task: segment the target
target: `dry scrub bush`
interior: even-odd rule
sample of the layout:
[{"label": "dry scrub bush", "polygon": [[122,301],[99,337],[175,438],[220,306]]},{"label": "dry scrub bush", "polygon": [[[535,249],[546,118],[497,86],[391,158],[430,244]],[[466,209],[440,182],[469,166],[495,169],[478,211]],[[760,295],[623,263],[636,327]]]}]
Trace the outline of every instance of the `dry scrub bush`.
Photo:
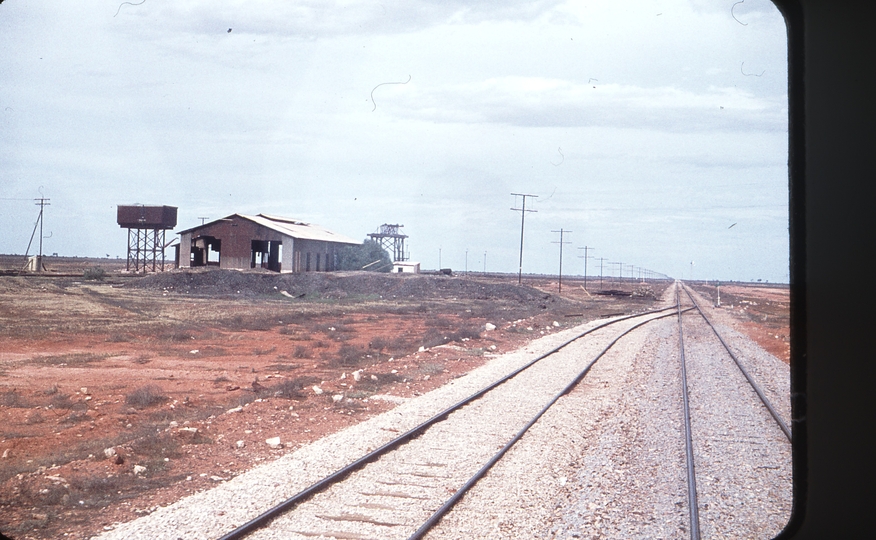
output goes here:
[{"label": "dry scrub bush", "polygon": [[388,344],[388,340],[382,337],[377,337],[372,339],[368,345],[371,350],[381,351],[387,348]]},{"label": "dry scrub bush", "polygon": [[367,352],[364,348],[352,345],[344,344],[340,348],[336,354],[328,358],[330,365],[341,367],[355,367],[361,364],[364,359],[366,358]]},{"label": "dry scrub bush", "polygon": [[417,372],[422,375],[434,375],[439,374],[444,372],[445,368],[443,363],[437,362],[431,362],[420,364],[417,368]]},{"label": "dry scrub bush", "polygon": [[305,388],[319,382],[319,378],[312,376],[302,376],[291,379],[286,379],[274,386],[270,388],[274,396],[290,399],[298,400],[306,397]]},{"label": "dry scrub bush", "polygon": [[313,353],[312,347],[302,346],[304,345],[299,345],[295,347],[295,348],[292,354],[293,358],[311,358]]},{"label": "dry scrub bush", "polygon": [[29,408],[31,405],[18,393],[17,389],[13,389],[0,394],[0,405],[9,408]]},{"label": "dry scrub bush", "polygon": [[367,397],[380,391],[384,387],[396,383],[401,382],[405,380],[404,376],[399,374],[387,373],[375,374],[376,380],[372,379],[370,376],[357,383],[352,392],[348,393],[348,397],[362,396]]},{"label": "dry scrub bush", "polygon": [[275,363],[277,364],[271,364],[264,368],[268,371],[291,371],[299,368],[301,365],[295,364]]},{"label": "dry scrub bush", "polygon": [[478,339],[480,336],[480,328],[466,327],[468,328],[460,328],[455,331],[448,331],[435,328],[430,329],[424,338],[424,346],[428,348],[456,341],[459,342],[465,339]]},{"label": "dry scrub bush", "polygon": [[83,278],[86,280],[103,280],[107,275],[106,271],[102,268],[96,266],[85,269],[83,273]]},{"label": "dry scrub bush", "polygon": [[162,394],[161,389],[153,385],[148,385],[139,388],[127,395],[125,400],[127,404],[135,408],[141,409],[167,401],[169,398]]},{"label": "dry scrub bush", "polygon": [[82,365],[106,358],[108,354],[84,353],[70,353],[65,354],[42,357],[41,360],[46,363],[52,365],[56,365],[65,364],[69,366],[78,365]]}]

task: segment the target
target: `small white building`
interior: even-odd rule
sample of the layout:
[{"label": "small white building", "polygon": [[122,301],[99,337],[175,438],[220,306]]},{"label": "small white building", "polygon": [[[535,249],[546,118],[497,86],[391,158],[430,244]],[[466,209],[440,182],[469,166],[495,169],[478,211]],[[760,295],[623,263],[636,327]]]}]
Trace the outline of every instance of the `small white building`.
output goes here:
[{"label": "small white building", "polygon": [[408,261],[402,262],[394,262],[392,273],[409,273],[420,274],[420,263],[416,262]]}]

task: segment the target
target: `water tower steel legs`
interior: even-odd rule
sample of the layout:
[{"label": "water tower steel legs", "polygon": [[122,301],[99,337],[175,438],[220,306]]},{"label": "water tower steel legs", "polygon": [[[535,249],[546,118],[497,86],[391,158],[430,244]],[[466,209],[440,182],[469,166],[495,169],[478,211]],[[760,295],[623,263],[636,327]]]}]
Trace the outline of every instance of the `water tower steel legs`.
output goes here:
[{"label": "water tower steel legs", "polygon": [[165,229],[140,229],[128,228],[127,270],[132,271],[132,265],[135,272],[146,272],[151,262],[151,271],[164,271],[164,259]]}]

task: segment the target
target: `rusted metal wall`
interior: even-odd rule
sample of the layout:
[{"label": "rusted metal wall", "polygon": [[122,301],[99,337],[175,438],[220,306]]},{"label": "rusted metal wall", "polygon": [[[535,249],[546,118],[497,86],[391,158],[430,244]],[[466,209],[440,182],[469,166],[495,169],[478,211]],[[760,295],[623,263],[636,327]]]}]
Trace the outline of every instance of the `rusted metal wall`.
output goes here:
[{"label": "rusted metal wall", "polygon": [[177,223],[177,207],[167,206],[125,205],[119,205],[117,208],[117,224],[124,228],[143,229],[171,229],[175,227]]}]

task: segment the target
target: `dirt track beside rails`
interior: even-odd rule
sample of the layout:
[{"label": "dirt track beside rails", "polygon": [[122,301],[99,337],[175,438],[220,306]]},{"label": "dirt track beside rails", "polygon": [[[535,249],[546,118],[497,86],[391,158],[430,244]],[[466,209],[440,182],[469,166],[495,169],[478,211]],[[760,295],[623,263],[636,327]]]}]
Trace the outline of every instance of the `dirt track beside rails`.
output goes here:
[{"label": "dirt track beside rails", "polygon": [[[478,366],[493,355],[515,349],[537,336],[602,316],[649,309],[653,297],[591,296],[576,281],[565,278],[563,295],[556,295],[556,282],[534,280],[520,288],[515,277],[497,278],[377,275],[372,273],[287,275],[212,270],[192,273],[172,272],[125,280],[111,271],[102,282],[74,278],[0,277],[0,402],[3,422],[0,447],[0,531],[15,538],[85,538],[114,522],[127,521],[352,424],[394,407],[393,397],[408,397],[426,392]],[[264,441],[279,436],[283,447],[273,449]],[[612,284],[630,291],[641,284]],[[650,285],[659,294],[662,286]]]}]

